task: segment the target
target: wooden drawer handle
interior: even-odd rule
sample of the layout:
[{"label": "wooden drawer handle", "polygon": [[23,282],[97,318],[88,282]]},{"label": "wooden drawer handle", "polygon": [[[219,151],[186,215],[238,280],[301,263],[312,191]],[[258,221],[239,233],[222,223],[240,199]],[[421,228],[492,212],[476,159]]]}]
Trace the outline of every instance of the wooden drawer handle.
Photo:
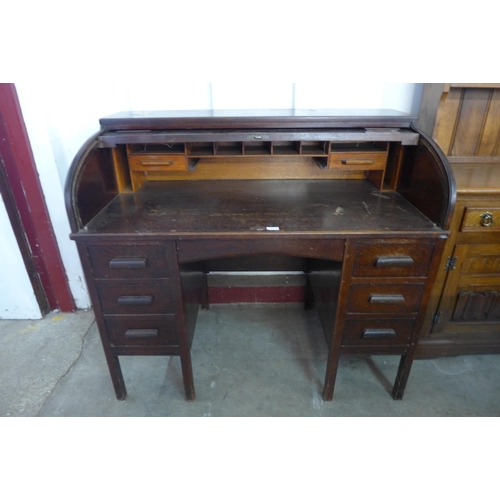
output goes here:
[{"label": "wooden drawer handle", "polygon": [[408,267],[414,265],[414,260],[409,256],[381,256],[376,258],[376,267],[382,268],[393,267]]},{"label": "wooden drawer handle", "polygon": [[396,330],[389,328],[369,328],[363,330],[362,335],[362,339],[373,339],[392,338],[396,338]]},{"label": "wooden drawer handle", "polygon": [[145,161],[141,161],[141,165],[146,166],[170,166],[174,164],[174,161],[170,160],[144,160]]},{"label": "wooden drawer handle", "polygon": [[147,306],[153,304],[153,296],[119,296],[117,302],[119,306]]},{"label": "wooden drawer handle", "polygon": [[131,339],[136,338],[157,338],[159,333],[157,329],[130,329],[125,332],[125,338]]},{"label": "wooden drawer handle", "polygon": [[403,295],[399,294],[375,294],[370,296],[369,302],[375,304],[397,304],[404,303],[405,299]]},{"label": "wooden drawer handle", "polygon": [[480,222],[483,227],[488,227],[494,224],[494,217],[492,213],[490,212],[485,212],[480,215],[481,222],[480,220]]},{"label": "wooden drawer handle", "polygon": [[147,263],[147,259],[143,258],[113,258],[109,263],[109,268],[114,269],[132,269],[145,268]]},{"label": "wooden drawer handle", "polygon": [[371,165],[375,163],[374,159],[342,159],[341,162],[344,165]]}]

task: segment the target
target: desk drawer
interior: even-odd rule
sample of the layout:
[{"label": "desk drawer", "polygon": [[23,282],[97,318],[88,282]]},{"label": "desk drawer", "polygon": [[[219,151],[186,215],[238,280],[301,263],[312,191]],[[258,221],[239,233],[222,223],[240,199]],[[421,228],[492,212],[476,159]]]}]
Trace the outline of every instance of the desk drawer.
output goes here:
[{"label": "desk drawer", "polygon": [[163,284],[120,285],[98,285],[97,288],[100,303],[104,314],[164,314],[173,312],[173,305],[171,293],[168,281]]},{"label": "desk drawer", "polygon": [[461,231],[479,231],[483,232],[496,231],[500,231],[500,207],[473,208],[466,208],[462,224]]},{"label": "desk drawer", "polygon": [[117,345],[170,345],[174,346],[178,345],[178,339],[174,314],[168,315],[145,315],[104,317],[108,336],[112,344]]},{"label": "desk drawer", "polygon": [[385,168],[387,159],[387,152],[334,152],[329,155],[328,167],[332,169],[351,170],[379,170]]},{"label": "desk drawer", "polygon": [[186,156],[181,154],[169,154],[171,155],[163,154],[135,154],[129,156],[129,166],[132,171],[187,171],[188,163]]},{"label": "desk drawer", "polygon": [[414,313],[418,312],[423,294],[425,286],[424,284],[391,284],[387,285],[359,284],[353,284],[350,289],[347,312],[352,313]]},{"label": "desk drawer", "polygon": [[346,320],[344,327],[342,345],[404,345],[408,344],[413,331],[415,321],[411,319],[385,319],[369,318],[371,319],[351,320]]},{"label": "desk drawer", "polygon": [[158,278],[169,277],[165,245],[152,244],[150,245],[89,245],[87,249],[93,272],[95,278]]},{"label": "desk drawer", "polygon": [[434,243],[427,243],[411,242],[372,244],[369,243],[365,244],[356,244],[355,257],[353,268],[353,276],[358,277],[423,277],[427,276],[434,249]]}]

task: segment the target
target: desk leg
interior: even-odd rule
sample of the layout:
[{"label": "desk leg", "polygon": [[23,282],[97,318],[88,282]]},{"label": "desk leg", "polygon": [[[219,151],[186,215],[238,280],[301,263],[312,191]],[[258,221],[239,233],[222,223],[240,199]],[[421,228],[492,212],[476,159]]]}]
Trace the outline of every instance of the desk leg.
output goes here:
[{"label": "desk leg", "polygon": [[205,310],[209,310],[209,301],[208,280],[207,273],[205,270],[203,278],[203,283],[200,296],[200,304],[202,309]]},{"label": "desk leg", "polygon": [[410,350],[412,351],[400,357],[401,358],[396,378],[393,388],[392,395],[393,400],[402,400],[406,386],[409,376],[414,356],[414,349]]},{"label": "desk leg", "polygon": [[195,400],[195,396],[194,381],[190,353],[188,353],[187,356],[182,354],[180,355],[183,379],[186,397],[187,400]]},{"label": "desk leg", "polygon": [[126,400],[127,393],[119,360],[118,356],[114,354],[105,348],[104,350],[110,374],[114,388],[116,396],[118,400]]},{"label": "desk leg", "polygon": [[305,295],[304,306],[305,310],[313,310],[315,301],[314,300],[314,295],[312,287],[310,281],[309,277],[307,274],[306,280]]},{"label": "desk leg", "polygon": [[326,401],[331,401],[333,398],[334,389],[338,367],[340,355],[340,348],[338,348],[334,345],[332,345],[329,354],[327,364],[324,387],[323,392],[323,399]]}]

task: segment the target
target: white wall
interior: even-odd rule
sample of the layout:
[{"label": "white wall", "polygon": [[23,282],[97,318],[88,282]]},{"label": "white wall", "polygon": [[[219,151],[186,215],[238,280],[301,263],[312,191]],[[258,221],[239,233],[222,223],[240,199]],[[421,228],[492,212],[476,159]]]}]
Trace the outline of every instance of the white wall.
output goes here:
[{"label": "white wall", "polygon": [[70,230],[64,206],[63,189],[67,173],[73,158],[87,138],[99,129],[98,118],[120,111],[130,110],[173,109],[296,108],[393,109],[416,114],[422,90],[422,84],[406,83],[334,83],[326,82],[321,84],[261,83],[172,83],[160,80],[150,83],[142,83],[122,81],[66,82],[60,81],[48,82],[35,80],[17,84],[16,87],[43,189],[70,285],[77,307],[86,309],[90,304],[75,246],[68,238]]}]

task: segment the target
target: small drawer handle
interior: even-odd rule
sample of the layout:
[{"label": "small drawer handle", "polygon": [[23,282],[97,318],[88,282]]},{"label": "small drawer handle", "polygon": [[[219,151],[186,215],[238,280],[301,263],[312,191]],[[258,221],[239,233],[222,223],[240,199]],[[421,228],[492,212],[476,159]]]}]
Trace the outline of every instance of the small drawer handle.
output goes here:
[{"label": "small drawer handle", "polygon": [[341,162],[344,165],[370,165],[374,164],[374,159],[342,159]]},{"label": "small drawer handle", "polygon": [[130,329],[125,332],[125,338],[131,339],[136,338],[157,338],[159,333],[157,329]]},{"label": "small drawer handle", "polygon": [[153,296],[148,296],[119,296],[117,302],[119,306],[147,306],[153,304]]},{"label": "small drawer handle", "polygon": [[396,330],[389,328],[369,328],[363,330],[362,335],[362,339],[373,339],[392,338],[396,338]]},{"label": "small drawer handle", "polygon": [[109,269],[134,269],[145,268],[147,264],[147,259],[143,258],[113,258],[109,263]]},{"label": "small drawer handle", "polygon": [[171,160],[159,160],[153,161],[155,160],[147,160],[149,161],[144,160],[146,161],[141,161],[141,165],[146,166],[170,166],[174,164],[175,163]]},{"label": "small drawer handle", "polygon": [[381,256],[376,258],[376,267],[382,268],[393,267],[408,267],[414,265],[414,260],[409,256]]},{"label": "small drawer handle", "polygon": [[403,295],[399,294],[375,294],[370,296],[370,303],[379,304],[397,304],[404,303],[405,299]]},{"label": "small drawer handle", "polygon": [[492,225],[493,225],[494,219],[494,217],[492,213],[490,212],[485,212],[480,215],[481,221],[482,222],[480,222],[483,227],[488,227]]}]

